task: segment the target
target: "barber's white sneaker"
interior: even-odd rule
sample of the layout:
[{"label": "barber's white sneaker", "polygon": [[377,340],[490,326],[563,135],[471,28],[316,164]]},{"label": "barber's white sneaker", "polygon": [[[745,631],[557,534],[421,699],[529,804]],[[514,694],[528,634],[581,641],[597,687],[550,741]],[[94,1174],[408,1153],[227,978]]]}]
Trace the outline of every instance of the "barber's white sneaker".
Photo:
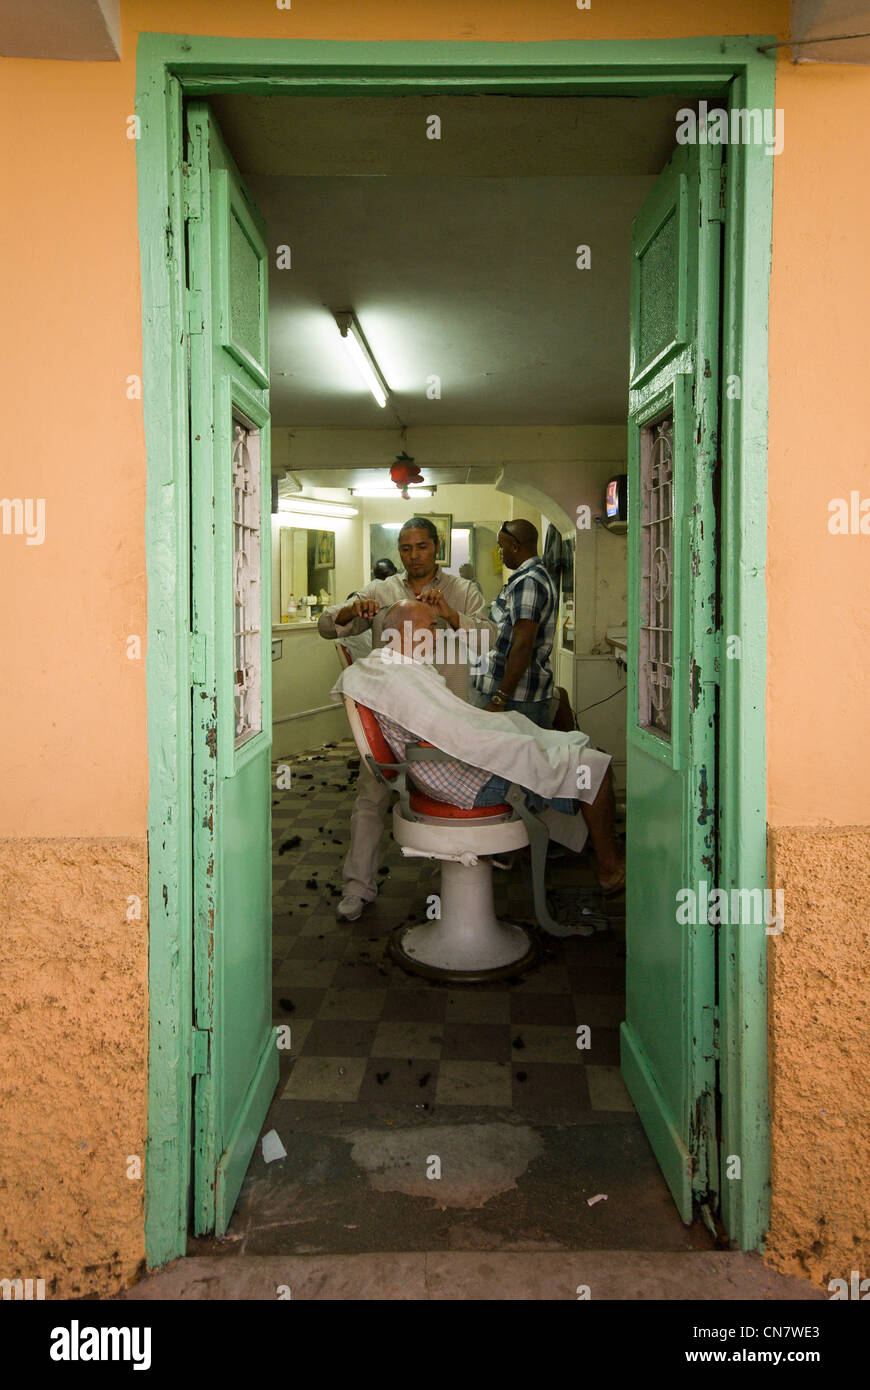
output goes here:
[{"label": "barber's white sneaker", "polygon": [[349,894],[341,898],[336,911],[337,917],[343,920],[350,921],[355,921],[360,917],[363,907],[365,904],[364,900],[355,895]]}]

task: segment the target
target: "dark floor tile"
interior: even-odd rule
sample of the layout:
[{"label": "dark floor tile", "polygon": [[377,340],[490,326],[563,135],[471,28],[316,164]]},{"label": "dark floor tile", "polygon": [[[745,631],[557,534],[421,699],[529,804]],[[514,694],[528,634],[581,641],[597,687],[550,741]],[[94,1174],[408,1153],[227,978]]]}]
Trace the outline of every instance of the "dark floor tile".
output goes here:
[{"label": "dark floor tile", "polygon": [[601,1027],[618,1029],[625,1017],[625,1001],[623,993],[599,995],[580,993],[574,993],[574,1005],[577,1024],[586,1024],[593,1028]]},{"label": "dark floor tile", "polygon": [[380,1021],[429,1021],[441,1023],[446,1018],[447,992],[443,990],[433,990],[429,992],[409,990],[389,987]]},{"label": "dark floor tile", "polygon": [[[514,1109],[519,1114],[532,1114],[543,1116],[556,1107],[569,1109],[573,1113],[591,1109],[588,1084],[582,1066],[565,1064],[523,1063],[515,1060],[512,1067]],[[521,1074],[525,1080],[518,1079]]]},{"label": "dark floor tile", "polygon": [[512,1023],[519,1024],[572,1026],[575,1022],[574,1005],[571,994],[552,992],[536,994],[516,992],[511,993],[510,1007]]},{"label": "dark floor tile", "polygon": [[590,1046],[581,1050],[581,1057],[584,1064],[607,1066],[618,1066],[620,1058],[619,1039],[619,1029],[591,1026],[589,1036]]},{"label": "dark floor tile", "polygon": [[437,1060],[375,1057],[369,1061],[359,1095],[360,1102],[379,1103],[398,1102],[415,1107],[427,1104],[433,1108],[439,1064]]},{"label": "dark floor tile", "polygon": [[504,1062],[510,1058],[510,1028],[508,1024],[468,1023],[445,1022],[443,1033],[442,1060],[483,1061]]},{"label": "dark floor tile", "polygon": [[[297,959],[342,960],[346,947],[346,939],[343,934],[335,933],[297,935],[290,939],[281,956],[282,961]],[[277,951],[273,954],[277,957]]]},{"label": "dark floor tile", "polygon": [[[316,1017],[327,992],[326,988],[295,988],[291,986],[273,987],[273,1017],[276,1022],[292,1022],[293,1018],[311,1019]],[[280,1006],[280,999],[289,999],[293,1005],[293,1010],[286,1010]]]},{"label": "dark floor tile", "polygon": [[623,965],[591,965],[584,962],[570,962],[567,968],[572,987],[574,993],[608,995],[623,994],[625,987],[625,971]]}]

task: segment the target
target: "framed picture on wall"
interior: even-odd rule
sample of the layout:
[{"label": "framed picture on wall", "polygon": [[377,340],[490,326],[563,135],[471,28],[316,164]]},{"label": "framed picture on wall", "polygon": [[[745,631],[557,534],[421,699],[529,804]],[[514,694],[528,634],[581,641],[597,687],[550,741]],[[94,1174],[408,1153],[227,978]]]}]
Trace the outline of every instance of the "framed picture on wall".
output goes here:
[{"label": "framed picture on wall", "polygon": [[331,531],[315,531],[314,563],[316,567],[333,569],[335,565],[335,533]]},{"label": "framed picture on wall", "polygon": [[450,566],[451,561],[451,542],[452,514],[431,514],[424,514],[435,525],[439,539],[439,544],[436,550],[435,560],[438,565]]},{"label": "framed picture on wall", "polygon": [[561,582],[562,592],[565,597],[572,597],[574,590],[574,575],[575,541],[572,537],[563,542],[561,566]]}]

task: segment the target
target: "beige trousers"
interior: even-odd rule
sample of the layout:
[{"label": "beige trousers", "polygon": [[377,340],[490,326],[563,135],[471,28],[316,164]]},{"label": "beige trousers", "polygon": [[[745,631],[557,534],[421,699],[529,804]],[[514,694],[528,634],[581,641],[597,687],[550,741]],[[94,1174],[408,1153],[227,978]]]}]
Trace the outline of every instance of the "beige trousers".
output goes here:
[{"label": "beige trousers", "polygon": [[369,903],[377,896],[377,872],[379,864],[379,847],[387,811],[391,800],[392,788],[379,783],[361,758],[358,790],[351,817],[350,846],[343,865],[343,885],[345,895],[354,895]]}]

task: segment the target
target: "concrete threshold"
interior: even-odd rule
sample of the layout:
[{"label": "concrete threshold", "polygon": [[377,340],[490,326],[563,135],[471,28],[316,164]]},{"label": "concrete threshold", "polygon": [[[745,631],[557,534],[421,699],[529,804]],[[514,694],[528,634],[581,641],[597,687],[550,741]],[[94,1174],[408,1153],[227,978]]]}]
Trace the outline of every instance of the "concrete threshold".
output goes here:
[{"label": "concrete threshold", "polygon": [[783,1301],[827,1299],[825,1294],[803,1279],[780,1274],[766,1266],[757,1254],[725,1251],[661,1252],[605,1250],[581,1252],[476,1252],[472,1251],[274,1256],[199,1256],[178,1260],[116,1297],[121,1300],[273,1300],[278,1299],[347,1301],[466,1300],[576,1300],[582,1296],[597,1300]]}]

